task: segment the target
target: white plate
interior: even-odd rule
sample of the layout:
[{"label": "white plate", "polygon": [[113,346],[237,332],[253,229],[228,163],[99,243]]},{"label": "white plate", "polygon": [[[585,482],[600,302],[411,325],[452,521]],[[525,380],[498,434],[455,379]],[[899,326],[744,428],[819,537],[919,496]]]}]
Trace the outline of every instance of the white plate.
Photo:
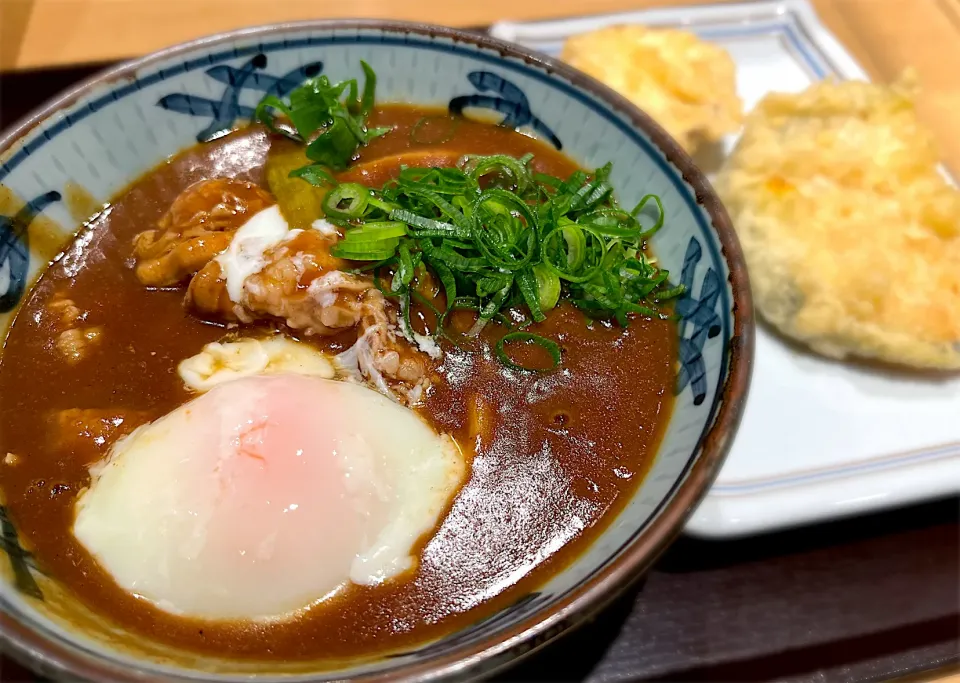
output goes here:
[{"label": "white plate", "polygon": [[[687,526],[687,532],[704,537],[731,537],[854,514],[960,492],[960,377],[937,379],[909,373],[885,373],[821,359],[784,343],[761,324],[758,329],[754,375],[745,415],[729,457],[711,491]],[[824,26],[806,0],[775,1],[643,11],[526,24],[500,23],[491,28],[492,35],[557,56],[567,36],[619,22],[685,28],[726,49],[737,63],[738,89],[747,111],[769,91],[799,91],[821,78],[868,79],[863,69]],[[724,147],[729,150],[737,136],[730,136]]]}]

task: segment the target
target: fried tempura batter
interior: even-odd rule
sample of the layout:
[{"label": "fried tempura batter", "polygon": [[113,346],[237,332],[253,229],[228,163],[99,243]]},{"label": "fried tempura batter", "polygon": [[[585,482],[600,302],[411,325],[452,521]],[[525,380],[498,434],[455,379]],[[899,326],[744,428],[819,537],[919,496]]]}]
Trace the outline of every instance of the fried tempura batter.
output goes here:
[{"label": "fried tempura batter", "polygon": [[852,355],[925,368],[960,368],[960,194],[937,172],[938,153],[931,133],[916,119],[912,86],[907,81],[892,87],[856,82],[823,82],[798,95],[769,94],[748,117],[743,138],[721,172],[716,185],[738,232],[749,266],[755,298],[762,315],[785,334],[806,343],[823,355],[839,358]]},{"label": "fried tempura batter", "polygon": [[742,119],[742,104],[736,92],[735,65],[729,54],[721,48],[701,40],[691,32],[669,29],[653,29],[638,25],[624,25],[604,28],[572,37],[565,43],[561,57],[564,61],[601,81],[623,95],[654,118],[690,153],[702,142],[712,142],[739,129]]}]

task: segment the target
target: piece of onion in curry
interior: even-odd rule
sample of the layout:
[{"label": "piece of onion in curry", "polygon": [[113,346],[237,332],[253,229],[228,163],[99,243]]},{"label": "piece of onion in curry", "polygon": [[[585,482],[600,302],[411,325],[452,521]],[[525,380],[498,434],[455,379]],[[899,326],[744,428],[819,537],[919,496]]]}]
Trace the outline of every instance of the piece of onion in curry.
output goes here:
[{"label": "piece of onion in curry", "polygon": [[[287,184],[291,143],[253,125],[211,143],[185,150],[131,184],[93,218],[32,288],[10,330],[0,368],[0,449],[18,456],[2,466],[3,493],[11,516],[45,572],[65,584],[81,601],[125,628],[191,650],[242,658],[314,659],[377,656],[438,638],[514,602],[576,557],[630,497],[649,467],[670,410],[676,349],[675,326],[665,317],[633,315],[627,327],[593,320],[564,300],[525,330],[556,342],[563,362],[550,372],[522,372],[503,365],[493,350],[508,328],[487,324],[475,339],[464,338],[477,318],[468,308],[448,317],[453,340],[440,338],[435,349],[411,343],[400,333],[397,303],[354,264],[330,253],[344,231],[325,221],[318,209],[322,191]],[[262,367],[255,362],[230,366],[228,343],[278,335],[308,346],[330,361],[336,381],[315,365],[308,375],[276,374],[271,381],[306,382],[348,381],[379,397],[389,393],[397,410],[412,411],[430,434],[449,435],[461,453],[464,471],[429,531],[416,537],[408,552],[414,560],[382,581],[331,580],[306,596],[281,590],[287,570],[245,576],[241,589],[260,592],[249,618],[204,608],[191,615],[188,599],[175,608],[143,597],[109,571],[74,533],[78,502],[116,444],[132,444],[130,433],[197,398],[177,368],[212,344],[219,359],[189,366],[207,378],[211,367]],[[391,104],[372,111],[369,124],[392,129],[362,148],[340,179],[379,188],[404,166],[453,166],[465,155],[532,155],[531,169],[564,179],[578,170],[574,162],[538,141],[501,127],[447,117],[443,112]],[[238,265],[229,248],[244,225],[274,206],[292,234],[260,232],[260,263]],[[424,276],[418,291],[439,311],[445,306],[441,283]],[[354,416],[351,434],[376,434],[383,426],[372,414]],[[426,118],[453,133],[428,140],[410,133]],[[416,305],[410,315],[415,331],[424,337],[434,312]],[[325,553],[323,536],[311,535],[300,549],[312,561]],[[514,359],[537,365],[542,348],[518,346]],[[331,501],[286,500],[283,506],[306,504],[337,510]],[[284,599],[268,621],[273,593]]]}]

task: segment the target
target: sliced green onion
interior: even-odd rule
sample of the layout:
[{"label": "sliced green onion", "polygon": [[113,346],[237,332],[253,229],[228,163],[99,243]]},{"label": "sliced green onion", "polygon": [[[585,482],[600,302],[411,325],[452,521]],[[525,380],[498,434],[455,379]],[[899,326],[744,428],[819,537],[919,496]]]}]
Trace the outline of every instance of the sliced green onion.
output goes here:
[{"label": "sliced green onion", "polygon": [[652,200],[656,204],[658,211],[658,216],[655,225],[643,232],[641,236],[642,239],[647,239],[655,234],[663,226],[665,218],[664,210],[659,196],[652,194],[648,194],[643,197],[637,205],[630,213],[635,216],[641,213],[647,203]]},{"label": "sliced green onion", "polygon": [[472,221],[454,206],[451,204],[438,193],[432,190],[417,187],[415,188],[409,188],[406,193],[407,195],[424,201],[434,206],[445,217],[451,222],[466,233],[472,232]]},{"label": "sliced green onion", "polygon": [[379,261],[390,258],[394,255],[400,242],[399,237],[394,239],[371,242],[362,242],[354,243],[343,241],[337,243],[331,249],[331,254],[336,257],[351,260]]},{"label": "sliced green onion", "polygon": [[368,205],[375,209],[382,211],[388,214],[397,207],[385,201],[371,193],[368,199]]},{"label": "sliced green onion", "polygon": [[443,262],[439,260],[434,260],[427,257],[427,264],[432,268],[439,278],[444,289],[444,294],[448,307],[456,299],[457,291],[456,280],[450,268]]},{"label": "sliced green onion", "polygon": [[[529,206],[514,194],[501,189],[490,189],[478,196],[474,204],[474,216],[478,223],[475,235],[476,246],[486,259],[499,268],[509,270],[518,270],[532,262],[539,252],[537,221]],[[522,225],[517,217],[524,219]]]},{"label": "sliced green onion", "polygon": [[362,216],[371,194],[368,188],[356,183],[345,183],[337,186],[328,192],[322,201],[322,208],[326,216],[334,218],[353,219]]},{"label": "sliced green onion", "polygon": [[290,109],[284,102],[274,95],[268,95],[261,100],[256,109],[254,115],[254,120],[263,124],[272,132],[289,137],[298,141],[303,141],[299,134],[293,136],[287,129],[283,128],[277,127],[275,123],[275,118],[271,111],[272,109],[280,112],[288,118],[292,118]]},{"label": "sliced green onion", "polygon": [[496,185],[502,189],[507,189],[521,194],[528,188],[532,181],[524,162],[508,155],[498,154],[499,155],[479,156],[468,155],[462,158],[458,164],[465,173],[478,183],[481,179],[493,174],[508,180],[507,186]]},{"label": "sliced green onion", "polygon": [[406,225],[400,222],[387,221],[366,223],[359,227],[346,230],[342,243],[377,242],[401,237],[407,235],[407,230]]},{"label": "sliced green onion", "polygon": [[532,271],[535,278],[539,297],[539,306],[542,311],[548,311],[554,308],[558,303],[561,291],[560,280],[558,275],[545,264],[541,263],[532,267]]},{"label": "sliced green onion", "polygon": [[449,248],[465,250],[470,250],[475,248],[473,244],[469,243],[459,240],[451,238],[445,238],[442,245]]},{"label": "sliced green onion", "polygon": [[[554,369],[560,365],[562,355],[560,346],[552,340],[536,334],[525,332],[512,332],[503,336],[497,343],[495,349],[499,360],[506,366],[516,370],[531,372],[546,372]],[[525,343],[536,344],[545,350],[551,357],[553,364],[550,368],[541,368],[529,367],[518,364],[506,353],[505,346],[509,343]]]},{"label": "sliced green onion", "polygon": [[602,167],[597,169],[594,174],[595,179],[603,182],[607,182],[612,172],[613,165],[612,162],[608,162]]},{"label": "sliced green onion", "polygon": [[437,324],[437,336],[441,335],[459,346],[460,340],[447,331],[446,321],[454,311],[461,310],[469,310],[479,312],[480,308],[479,300],[475,297],[459,297],[448,301],[446,309],[442,312]]},{"label": "sliced green onion", "polygon": [[[336,256],[368,263],[360,271],[372,270],[379,290],[400,301],[409,317],[409,306],[414,299],[435,313],[436,328],[427,331],[435,337],[444,336],[457,344],[465,341],[445,329],[452,311],[468,308],[478,315],[466,336],[476,338],[492,321],[516,331],[516,325],[505,314],[524,316],[525,324],[543,321],[563,298],[570,301],[589,317],[613,320],[625,327],[631,316],[670,317],[658,309],[663,302],[680,295],[684,287],[670,284],[669,274],[645,254],[645,237],[664,222],[658,197],[649,194],[632,213],[617,205],[608,182],[610,166],[597,169],[592,176],[578,170],[565,180],[531,172],[529,155],[518,160],[504,155],[466,157],[459,162],[460,168],[402,168],[396,178],[374,192],[355,184],[338,185],[324,197],[323,206],[331,220],[345,228],[344,238],[331,251]],[[416,291],[418,268],[428,268],[441,283],[447,305],[442,312]],[[505,337],[497,355],[510,359],[503,346],[512,341],[542,345],[559,364],[559,346],[538,335]],[[655,202],[662,214],[654,228],[646,231],[636,216],[651,202]],[[356,120],[345,125],[356,133]],[[390,283],[382,282],[390,267]],[[477,296],[463,297],[462,290]]]},{"label": "sliced green onion", "polygon": [[541,173],[535,173],[533,177],[536,182],[542,185],[545,185],[555,190],[560,190],[563,186],[563,181],[556,177]]},{"label": "sliced green onion", "polygon": [[[629,213],[614,199],[609,163],[591,172],[576,170],[565,179],[534,171],[532,153],[517,158],[504,154],[463,156],[455,168],[401,168],[397,176],[375,191],[354,183],[337,184],[331,171],[345,169],[361,146],[392,128],[366,126],[375,106],[376,74],[365,61],[360,63],[365,78],[362,90],[355,78],[332,84],[326,75],[308,79],[284,99],[270,94],[259,103],[253,116],[271,129],[302,144],[311,163],[289,174],[318,187],[330,187],[320,205],[326,217],[344,230],[344,236],[331,250],[332,255],[365,263],[352,272],[372,272],[375,284],[387,296],[400,300],[404,324],[409,329],[410,304],[415,298],[438,318],[434,336],[444,334],[444,323],[452,311],[469,305],[478,317],[469,334],[476,336],[492,321],[515,329],[503,311],[522,316],[527,324],[540,320],[564,298],[592,317],[611,319],[626,326],[631,315],[668,317],[659,305],[684,293],[684,286],[669,283],[669,274],[645,254],[647,240],[664,225],[665,213],[659,197],[648,193]],[[420,118],[409,131],[412,142],[435,144],[451,138],[462,119],[439,116]],[[442,314],[417,291],[422,268],[429,268],[441,283],[447,304]],[[537,343],[549,351],[556,365],[561,360],[557,344],[537,335],[514,333],[501,339],[496,352],[506,364],[523,370],[507,356],[503,346],[511,341]],[[659,212],[651,228],[645,210],[652,201]],[[457,296],[460,291],[476,293],[476,297]],[[381,281],[391,274],[389,288]]]},{"label": "sliced green onion", "polygon": [[[356,153],[358,147],[392,129],[384,127],[371,129],[366,128],[366,119],[375,105],[376,74],[366,62],[361,61],[365,82],[362,96],[358,99],[358,83],[354,78],[334,84],[324,75],[308,79],[289,93],[287,102],[272,94],[265,96],[255,109],[254,118],[275,132],[307,145],[306,156],[315,163],[334,170],[345,169]],[[299,176],[314,184],[329,184],[313,182],[323,177],[315,173]],[[290,126],[276,122],[278,114],[289,120]],[[341,102],[345,92],[347,97]]]},{"label": "sliced green onion", "polygon": [[650,307],[629,303],[624,304],[624,306],[627,311],[633,313],[653,318],[659,318],[664,317],[662,313]]},{"label": "sliced green onion", "polygon": [[361,67],[364,73],[365,79],[364,89],[360,103],[359,112],[361,117],[366,118],[373,109],[375,99],[375,94],[377,79],[376,74],[366,61],[360,60]]},{"label": "sliced green onion", "polygon": [[470,237],[471,231],[460,226],[426,217],[421,216],[410,211],[401,209],[392,209],[389,214],[389,218],[395,221],[399,221],[417,229],[415,232],[418,237]]},{"label": "sliced green onion", "polygon": [[590,228],[601,235],[612,237],[639,238],[643,230],[632,215],[618,208],[602,208],[583,214],[578,220],[578,224]]},{"label": "sliced green onion", "polygon": [[585,171],[578,169],[571,174],[567,181],[563,182],[561,188],[564,193],[572,196],[584,183],[588,181],[589,176]]},{"label": "sliced green onion", "polygon": [[395,129],[391,126],[381,126],[383,127],[366,128],[366,143],[373,139],[385,135]]},{"label": "sliced green onion", "polygon": [[485,259],[477,257],[467,257],[447,247],[440,247],[431,252],[431,256],[447,265],[451,269],[457,271],[477,273],[485,272],[489,267],[489,262]]},{"label": "sliced green onion", "polygon": [[574,224],[559,229],[567,248],[567,261],[566,265],[568,269],[573,270],[579,269],[586,260],[586,239],[583,230]]},{"label": "sliced green onion", "polygon": [[513,276],[500,273],[484,276],[479,278],[476,283],[476,293],[478,297],[485,298],[501,290],[511,284]]},{"label": "sliced green onion", "polygon": [[331,249],[331,254],[339,258],[347,260],[368,261],[379,261],[391,258],[395,252],[394,248],[382,250],[370,251],[355,251],[340,247],[335,247]]},{"label": "sliced green onion", "polygon": [[655,292],[655,300],[660,302],[672,299],[682,295],[686,291],[686,287],[682,283],[674,287],[661,290]]},{"label": "sliced green onion", "polygon": [[326,165],[335,170],[342,170],[346,168],[357,147],[357,140],[350,128],[345,117],[337,117],[328,129],[307,145],[306,152],[307,157],[313,161]]},{"label": "sliced green onion", "polygon": [[578,211],[591,209],[612,193],[613,188],[608,184],[602,181],[596,180],[584,185],[573,194],[570,203],[570,211]]},{"label": "sliced green onion", "polygon": [[[583,229],[575,225],[570,225],[554,231],[549,234],[543,245],[543,263],[561,279],[574,283],[585,283],[594,278],[600,271],[602,267],[602,259],[594,259],[593,263],[588,264],[588,253],[596,253],[598,244],[602,244],[601,238],[592,231]],[[563,259],[565,263],[559,262],[553,255],[561,243],[566,245],[565,255]],[[587,235],[591,240],[590,244],[594,249],[588,249]]]},{"label": "sliced green onion", "polygon": [[414,276],[415,268],[407,242],[401,242],[398,248],[398,266],[391,285],[391,290],[395,292],[404,291],[412,281]]},{"label": "sliced green onion", "polygon": [[534,320],[538,322],[543,321],[545,317],[540,304],[541,297],[537,279],[531,269],[525,269],[517,273],[516,280],[521,294]]},{"label": "sliced green onion", "polygon": [[499,311],[509,296],[513,283],[512,278],[508,285],[506,286],[486,303],[480,310],[478,319],[466,335],[468,337],[477,337],[487,324]]}]

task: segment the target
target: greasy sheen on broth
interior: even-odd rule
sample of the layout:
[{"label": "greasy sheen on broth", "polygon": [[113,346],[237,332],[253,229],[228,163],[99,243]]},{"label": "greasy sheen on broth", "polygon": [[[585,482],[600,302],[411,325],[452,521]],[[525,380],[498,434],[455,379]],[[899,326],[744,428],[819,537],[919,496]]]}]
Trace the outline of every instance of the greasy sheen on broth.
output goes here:
[{"label": "greasy sheen on broth", "polygon": [[[155,225],[177,195],[190,184],[209,177],[239,177],[260,183],[272,140],[262,128],[251,127],[177,155],[136,181],[85,227],[30,291],[9,333],[0,365],[0,453],[15,453],[17,464],[0,464],[3,491],[10,514],[44,570],[70,588],[87,605],[127,628],[191,650],[238,657],[301,659],[376,655],[409,647],[473,622],[527,594],[580,552],[629,497],[648,469],[671,405],[677,334],[671,321],[634,319],[628,329],[588,323],[581,312],[562,304],[531,330],[556,340],[564,350],[563,366],[550,374],[510,373],[489,352],[499,331],[489,325],[477,348],[458,349],[447,343],[438,368],[441,377],[418,410],[438,431],[450,432],[473,458],[471,475],[433,536],[423,539],[419,566],[410,576],[373,588],[356,586],[291,621],[274,623],[200,621],[172,616],[121,590],[71,534],[74,502],[89,480],[88,466],[105,455],[115,438],[191,399],[175,369],[178,363],[231,331],[188,315],[183,306],[183,288],[150,291],[137,280],[132,267],[132,237]],[[358,164],[408,151],[438,150],[437,158],[472,153],[535,154],[534,169],[566,178],[577,167],[572,161],[538,141],[501,127],[463,120],[455,123],[440,111],[393,105],[375,109],[369,125],[393,125],[396,130],[361,149]],[[88,315],[83,324],[103,328],[89,355],[72,365],[56,352],[54,325],[44,311],[53,296],[66,294]],[[103,430],[71,433],[59,412],[74,409],[103,410]],[[305,339],[325,350],[338,353],[353,342],[347,335]],[[413,140],[409,132],[425,116],[432,117]]]}]

